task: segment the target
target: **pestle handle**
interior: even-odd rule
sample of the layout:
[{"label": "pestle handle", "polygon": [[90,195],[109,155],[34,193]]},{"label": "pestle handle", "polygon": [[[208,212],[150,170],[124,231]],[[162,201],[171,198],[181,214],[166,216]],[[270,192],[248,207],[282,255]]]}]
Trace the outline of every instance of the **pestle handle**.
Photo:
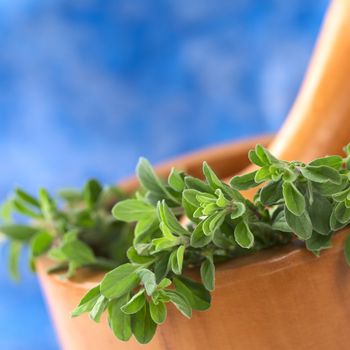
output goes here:
[{"label": "pestle handle", "polygon": [[340,153],[343,146],[350,142],[350,0],[334,0],[331,4],[326,15],[312,58],[300,91],[286,121],[276,136],[269,148],[272,153],[285,160],[298,160],[307,162],[314,158],[332,154]]},{"label": "pestle handle", "polygon": [[[303,83],[297,98],[283,126],[268,147],[271,152],[279,158],[287,160],[298,160],[307,162],[314,158],[332,154],[340,153],[343,146],[350,142],[350,0],[333,0],[328,10],[308,69]],[[201,176],[202,161],[206,160],[220,176],[228,181],[238,172],[245,173],[254,169],[253,164],[243,169],[232,163],[232,158],[237,152],[235,144],[212,149],[196,154],[178,158],[156,167],[157,173],[164,178],[168,175],[172,166],[186,171],[195,176]],[[134,176],[121,182],[125,191],[132,192],[138,187],[138,181]],[[244,153],[243,158],[247,160],[246,155],[248,148],[254,147],[249,139],[243,146]],[[253,197],[256,190],[251,190],[246,193],[246,197]],[[266,145],[266,139],[257,141]]]}]

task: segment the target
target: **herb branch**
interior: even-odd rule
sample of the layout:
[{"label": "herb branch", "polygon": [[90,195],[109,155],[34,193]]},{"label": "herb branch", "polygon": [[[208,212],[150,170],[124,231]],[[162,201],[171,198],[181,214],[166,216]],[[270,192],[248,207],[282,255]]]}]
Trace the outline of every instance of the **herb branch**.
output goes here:
[{"label": "herb branch", "polygon": [[[204,180],[195,178],[175,169],[171,171],[167,180],[160,179],[147,160],[141,158],[136,169],[141,187],[132,197],[127,198],[114,188],[104,189],[94,180],[89,181],[82,192],[68,192],[61,194],[64,205],[60,208],[44,189],[36,199],[22,190],[16,190],[15,195],[2,207],[5,219],[11,211],[19,212],[34,219],[32,225],[5,224],[0,229],[11,241],[10,267],[14,274],[17,258],[24,243],[30,245],[31,265],[38,256],[45,254],[60,263],[59,268],[66,268],[68,278],[80,267],[96,267],[108,270],[101,282],[87,293],[72,313],[73,318],[87,312],[96,323],[106,310],[108,314],[109,325],[117,338],[126,341],[133,335],[141,343],[147,343],[153,338],[157,327],[167,319],[167,303],[172,303],[186,317],[190,318],[194,311],[204,311],[210,307],[211,293],[215,288],[215,266],[224,261],[274,246],[286,244],[294,238],[304,242],[307,249],[318,257],[322,250],[330,248],[333,235],[350,223],[350,145],[344,147],[345,157],[332,156],[316,159],[307,164],[296,161],[289,162],[277,159],[261,145],[257,145],[248,155],[251,162],[257,166],[258,170],[242,175],[234,176],[228,185],[221,181],[207,163],[203,164]],[[199,267],[201,282],[195,281],[186,276],[187,269]],[[246,199],[239,191],[258,187],[253,201]],[[345,259],[350,266],[350,237],[345,242]],[[112,196],[115,202],[111,215],[108,205]]]}]

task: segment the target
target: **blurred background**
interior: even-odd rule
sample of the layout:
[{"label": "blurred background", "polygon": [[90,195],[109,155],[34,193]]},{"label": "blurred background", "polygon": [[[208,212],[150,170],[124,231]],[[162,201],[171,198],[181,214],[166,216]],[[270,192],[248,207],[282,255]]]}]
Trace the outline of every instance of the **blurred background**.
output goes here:
[{"label": "blurred background", "polygon": [[[145,156],[154,162],[210,145],[275,131],[279,128],[292,104],[302,80],[328,1],[324,0],[265,1],[251,0],[116,0],[112,1],[82,0],[1,0],[0,5],[0,155],[2,165],[0,172],[0,199],[4,200],[13,186],[18,185],[34,192],[42,185],[54,191],[61,187],[81,186],[88,177],[96,177],[105,183],[114,182],[132,173],[139,156]],[[10,281],[6,269],[6,248],[1,250],[0,267],[0,350],[58,349],[57,342],[42,299],[36,278],[27,271],[25,259],[22,263],[22,281],[18,285]]]}]

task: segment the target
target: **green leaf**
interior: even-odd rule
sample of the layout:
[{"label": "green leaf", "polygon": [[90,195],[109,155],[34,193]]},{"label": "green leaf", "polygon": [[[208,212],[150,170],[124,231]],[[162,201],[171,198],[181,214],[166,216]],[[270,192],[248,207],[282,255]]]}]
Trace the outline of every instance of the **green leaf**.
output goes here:
[{"label": "green leaf", "polygon": [[334,209],[333,210],[330,219],[330,226],[332,231],[337,231],[341,229],[346,226],[346,223],[341,223],[337,220]]},{"label": "green leaf", "polygon": [[76,230],[70,230],[72,231],[68,231],[63,237],[63,244],[68,243],[74,241],[78,239],[78,231]]},{"label": "green leaf", "polygon": [[284,232],[292,232],[292,230],[287,223],[286,220],[284,211],[283,210],[279,212],[274,219],[272,226],[273,230]]},{"label": "green leaf", "polygon": [[40,207],[44,216],[48,221],[52,221],[54,216],[56,212],[56,208],[55,204],[53,200],[45,188],[41,188],[39,191],[39,199]]},{"label": "green leaf", "polygon": [[170,239],[166,237],[162,237],[162,238],[153,239],[152,242],[152,243],[154,247],[154,252],[157,252],[171,248],[177,245],[178,245],[178,241],[173,239]]},{"label": "green leaf", "polygon": [[350,219],[350,208],[347,208],[344,203],[345,202],[341,202],[336,205],[334,209],[335,216],[338,221],[343,224],[348,223]]},{"label": "green leaf", "polygon": [[170,300],[175,306],[185,317],[190,318],[191,318],[192,314],[192,309],[188,301],[185,296],[178,292],[173,290],[165,290],[166,295],[170,298]]},{"label": "green leaf", "polygon": [[182,192],[183,191],[185,187],[185,183],[182,174],[181,176],[181,172],[178,171],[174,168],[172,168],[168,178],[168,182],[171,188],[178,192]]},{"label": "green leaf", "polygon": [[226,207],[229,203],[229,202],[225,197],[221,189],[218,189],[214,191],[217,196],[216,205],[221,208],[222,208]]},{"label": "green leaf", "polygon": [[121,306],[128,302],[129,297],[128,293],[118,298],[110,301],[108,307],[108,317],[109,325],[113,332],[116,337],[122,341],[126,341],[130,339],[132,335],[131,322],[131,316],[126,314],[121,311]]},{"label": "green leaf", "polygon": [[270,179],[271,177],[270,171],[270,167],[269,166],[265,166],[261,168],[256,172],[254,180],[257,184],[261,183]]},{"label": "green leaf", "polygon": [[140,280],[139,276],[136,272],[140,267],[127,263],[119,266],[105,275],[100,285],[101,294],[110,299],[117,298],[129,292],[139,284]]},{"label": "green leaf", "polygon": [[270,206],[280,201],[281,200],[283,195],[282,190],[282,181],[278,181],[278,182],[271,181],[263,187],[261,189],[259,193],[260,198],[261,202],[265,205]]},{"label": "green leaf", "polygon": [[88,245],[81,241],[77,239],[66,242],[62,245],[61,249],[62,251],[69,260],[73,261],[79,266],[85,265],[94,262],[96,259],[94,254],[92,250]]},{"label": "green leaf", "polygon": [[338,202],[342,202],[346,201],[346,198],[347,200],[349,193],[350,195],[350,188],[348,188],[340,192],[334,193],[332,196],[334,200]]},{"label": "green leaf", "polygon": [[159,290],[160,289],[163,289],[171,285],[172,283],[172,281],[171,280],[167,278],[163,278],[158,285]]},{"label": "green leaf", "polygon": [[298,216],[294,215],[293,213],[289,211],[287,207],[285,209],[285,217],[287,222],[289,226],[298,237],[302,240],[306,240],[310,238],[311,238],[313,229],[311,221],[309,214],[305,211],[302,215]]},{"label": "green leaf", "polygon": [[195,248],[199,248],[203,247],[207,245],[212,241],[214,232],[213,231],[210,235],[206,235],[203,230],[202,225],[203,227],[203,222],[201,222],[201,223],[197,225],[193,232],[191,236],[190,243],[191,246]]},{"label": "green leaf", "polygon": [[286,205],[289,211],[293,213],[294,215],[299,216],[303,214],[305,210],[305,201],[304,197],[296,187],[293,183],[288,182],[284,182],[283,185],[283,195],[285,202]]},{"label": "green leaf", "polygon": [[254,236],[250,230],[248,225],[242,219],[236,226],[234,232],[234,236],[236,241],[241,247],[246,248],[248,249],[252,247],[254,243]]},{"label": "green leaf", "polygon": [[156,304],[151,300],[149,303],[150,310],[150,314],[152,319],[155,323],[160,325],[160,324],[164,323],[165,320],[167,315],[167,310],[165,305],[163,302],[159,302]]},{"label": "green leaf", "polygon": [[[197,197],[198,202],[202,205],[207,205],[212,204],[216,205],[217,198],[215,195],[208,193],[198,193],[196,197]],[[217,190],[221,191],[222,190],[218,189],[214,191],[217,192]]]},{"label": "green leaf", "polygon": [[79,191],[75,189],[67,188],[63,188],[65,189],[60,189],[58,193],[58,196],[71,205],[75,205],[76,204],[83,201],[83,194]]},{"label": "green leaf", "polygon": [[0,218],[3,222],[5,224],[11,224],[13,221],[13,200],[14,199],[10,198],[8,199],[0,205]]},{"label": "green leaf", "polygon": [[226,250],[232,248],[236,246],[236,243],[234,239],[231,235],[231,228],[230,231],[229,235],[227,235],[223,232],[220,230],[216,230],[213,236],[213,240],[212,238],[213,243],[215,246]]},{"label": "green leaf", "polygon": [[39,219],[42,218],[42,215],[23,204],[23,202],[19,200],[15,199],[12,203],[14,211],[15,210],[21,214],[35,219]]},{"label": "green leaf", "polygon": [[186,246],[183,245],[179,246],[176,252],[177,270],[181,273],[183,265],[184,255],[185,251],[185,247]]},{"label": "green leaf", "polygon": [[92,209],[96,204],[97,203],[102,192],[102,187],[100,183],[96,180],[95,179],[92,179],[88,180],[84,187],[83,192],[84,201],[89,209]]},{"label": "green leaf", "polygon": [[144,293],[144,289],[141,289],[124,305],[121,307],[121,311],[125,313],[126,314],[134,314],[140,310],[144,305],[146,301],[145,295]]},{"label": "green leaf", "polygon": [[155,207],[151,205],[140,200],[134,199],[126,199],[126,200],[119,202],[113,207],[112,212],[113,216],[118,220],[128,222],[132,222],[136,221],[141,220],[146,217],[155,217],[156,211]]},{"label": "green leaf", "polygon": [[172,252],[170,256],[171,266],[172,270],[175,274],[180,275],[182,272],[183,261],[185,248],[182,244],[181,246],[179,246],[177,250]]},{"label": "green leaf", "polygon": [[0,233],[4,233],[3,234],[11,239],[19,240],[24,241],[29,241],[39,230],[40,229],[36,228],[30,226],[14,224],[8,224],[10,225],[6,225],[0,226]]},{"label": "green leaf", "polygon": [[237,218],[242,216],[246,211],[246,208],[244,204],[240,202],[233,202],[233,207],[232,212],[230,216],[233,220]]},{"label": "green leaf", "polygon": [[147,295],[151,296],[156,289],[157,287],[156,278],[155,274],[151,271],[147,269],[142,269],[138,271],[138,274],[141,279],[141,281],[144,286],[146,290]]},{"label": "green leaf", "polygon": [[108,305],[108,299],[106,298],[102,295],[100,295],[97,300],[96,303],[90,312],[89,315],[92,320],[96,322],[100,322],[100,317],[101,319],[102,314],[106,309]]},{"label": "green leaf", "polygon": [[64,253],[62,252],[61,247],[53,247],[48,251],[47,255],[50,259],[61,262],[65,262],[67,259]]},{"label": "green leaf", "polygon": [[344,249],[344,253],[347,264],[350,266],[350,236],[348,236],[345,241]]},{"label": "green leaf", "polygon": [[181,236],[184,235],[188,235],[188,233],[186,229],[184,229],[176,218],[172,211],[171,211],[167,205],[164,200],[163,201],[158,203],[158,212],[161,219],[171,231],[173,233],[175,233]]},{"label": "green leaf", "polygon": [[205,205],[203,209],[202,208],[202,213],[206,216],[208,216],[215,213],[219,209],[217,205],[215,204],[217,203],[212,203]]},{"label": "green leaf", "polygon": [[254,171],[243,175],[238,176],[240,175],[235,176],[231,179],[230,184],[234,189],[241,190],[246,190],[257,186],[254,179],[257,172],[258,171]]},{"label": "green leaf", "polygon": [[328,181],[335,184],[340,184],[341,182],[341,177],[338,172],[338,171],[330,167],[326,166],[314,166],[308,165],[305,167],[301,167],[300,169],[303,176],[311,181],[319,183],[324,183]]},{"label": "green leaf", "polygon": [[146,265],[153,262],[156,259],[152,256],[143,256],[138,254],[136,250],[132,245],[127,251],[127,256],[130,261],[131,262],[135,264],[144,265],[144,264]]},{"label": "green leaf", "polygon": [[41,255],[47,251],[50,247],[53,241],[53,237],[49,232],[45,231],[41,231],[33,237],[30,244],[31,248],[31,253],[33,257],[37,257]]},{"label": "green leaf", "polygon": [[150,342],[154,335],[157,327],[156,323],[152,319],[149,310],[148,302],[147,304],[146,302],[142,309],[137,312],[136,314],[132,315],[132,327],[133,333],[135,337],[139,343],[144,344]]},{"label": "green leaf", "polygon": [[276,160],[270,153],[266,148],[259,144],[257,144],[255,148],[255,152],[257,156],[261,161],[264,165],[268,165],[272,163],[272,160]]},{"label": "green leaf", "polygon": [[314,166],[326,166],[339,170],[342,164],[342,159],[340,156],[334,155],[332,156],[328,156],[321,158],[316,159],[310,162],[309,165]]},{"label": "green leaf", "polygon": [[162,278],[165,278],[169,270],[169,265],[168,263],[170,254],[167,252],[166,252],[159,255],[158,256],[156,261],[154,265],[154,272],[156,276],[156,281],[160,281],[164,279]]},{"label": "green leaf", "polygon": [[197,310],[206,310],[210,307],[211,297],[209,292],[205,288],[202,284],[198,283],[187,278],[183,276],[178,276],[173,279],[175,286],[177,291],[182,294],[186,298],[190,305],[192,309]]},{"label": "green leaf", "polygon": [[185,189],[182,194],[184,199],[194,207],[196,207],[197,208],[200,204],[197,198],[198,194],[199,195],[203,193],[199,191],[194,189]]},{"label": "green leaf", "polygon": [[208,257],[202,262],[200,270],[201,277],[203,284],[208,291],[213,291],[215,288],[215,265],[214,265],[212,257]]},{"label": "green leaf", "polygon": [[318,183],[313,183],[313,188],[317,190],[321,195],[326,196],[332,196],[332,195],[342,191],[347,187],[348,181],[346,176],[345,175],[341,175],[341,183],[339,184],[335,184],[330,182]]},{"label": "green leaf", "polygon": [[220,228],[224,221],[227,214],[227,212],[226,210],[222,210],[215,214],[210,218],[209,229],[212,233],[213,232]]},{"label": "green leaf", "polygon": [[258,156],[256,152],[254,151],[256,150],[250,150],[248,153],[248,157],[251,163],[252,163],[261,167],[263,167],[265,164]]},{"label": "green leaf", "polygon": [[166,194],[166,190],[163,183],[161,181],[155,173],[150,163],[144,158],[140,158],[138,163],[137,165],[136,172],[139,180],[143,187],[148,190],[162,195]]},{"label": "green leaf", "polygon": [[71,313],[71,317],[76,317],[86,312],[90,312],[93,308],[97,301],[97,300],[100,296],[100,286],[98,285],[87,292],[81,300],[79,304]]},{"label": "green leaf", "polygon": [[193,205],[192,203],[188,201],[187,196],[186,196],[183,194],[187,191],[192,191],[190,190],[184,190],[186,191],[182,192],[182,207],[184,208],[185,214],[189,219],[195,222],[199,219],[194,218],[194,214],[197,209],[197,205]]},{"label": "green leaf", "polygon": [[331,231],[330,224],[330,219],[332,212],[332,205],[330,201],[326,198],[322,196],[317,193],[313,193],[314,200],[308,209],[308,213],[309,213],[313,228],[317,233],[324,235],[328,235]]},{"label": "green leaf", "polygon": [[[156,215],[146,215],[148,216],[143,216],[137,220],[137,223],[135,227],[135,231],[134,232],[135,236],[140,236],[149,231],[153,232],[154,230],[158,230],[159,226],[159,221]],[[155,209],[154,212],[155,214]]]},{"label": "green leaf", "polygon": [[310,239],[306,240],[306,245],[307,249],[311,251],[316,255],[318,256],[321,250],[327,249],[332,247],[331,239],[331,235],[325,236],[326,235],[321,235],[315,232],[314,231]]},{"label": "green leaf", "polygon": [[40,208],[40,204],[38,200],[23,190],[19,188],[16,188],[15,191],[16,194],[19,199],[28,204],[37,208]]},{"label": "green leaf", "polygon": [[18,281],[20,277],[19,274],[19,261],[23,246],[23,244],[19,241],[10,241],[9,246],[9,252],[8,263],[10,275],[13,280]]},{"label": "green leaf", "polygon": [[208,162],[203,162],[203,172],[206,179],[211,188],[214,189],[220,188],[222,187],[222,183],[221,181],[207,163]]},{"label": "green leaf", "polygon": [[200,207],[198,208],[194,211],[193,216],[194,218],[199,219],[203,217],[204,216],[206,215],[203,213],[203,209],[204,208]]},{"label": "green leaf", "polygon": [[[288,167],[283,169],[283,181],[287,182],[291,182],[291,183],[297,180],[299,174],[293,169],[292,169]],[[275,182],[275,177],[279,178],[280,176],[281,170],[277,169],[276,170],[274,176],[272,176],[272,178]]]},{"label": "green leaf", "polygon": [[199,191],[205,193],[214,193],[214,190],[205,182],[197,178],[191,176],[187,176],[183,179],[185,180],[185,184],[187,189],[191,189]]},{"label": "green leaf", "polygon": [[215,219],[215,218],[214,214],[213,216],[210,216],[206,218],[203,222],[203,224],[202,228],[205,235],[210,236],[214,233],[213,232],[210,228],[210,224],[213,219]]}]

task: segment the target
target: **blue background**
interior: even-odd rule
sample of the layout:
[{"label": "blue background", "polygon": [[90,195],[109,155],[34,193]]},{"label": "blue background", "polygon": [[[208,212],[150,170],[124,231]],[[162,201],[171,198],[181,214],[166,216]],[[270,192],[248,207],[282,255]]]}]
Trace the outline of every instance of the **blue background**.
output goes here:
[{"label": "blue background", "polygon": [[[155,163],[178,154],[216,143],[278,130],[295,97],[312,50],[327,4],[325,0],[295,1],[219,0],[147,0],[89,1],[77,0],[1,0],[0,5],[0,156],[2,166],[0,172],[0,200],[4,199],[15,184],[35,192],[41,184],[52,190],[65,186],[81,186],[86,178],[94,176],[106,183],[111,183],[133,172],[138,156],[143,155]],[[4,248],[0,260],[0,350],[58,349],[57,343],[45,309],[35,277],[28,273],[23,259],[23,281],[16,286],[9,280],[6,269]]]}]

